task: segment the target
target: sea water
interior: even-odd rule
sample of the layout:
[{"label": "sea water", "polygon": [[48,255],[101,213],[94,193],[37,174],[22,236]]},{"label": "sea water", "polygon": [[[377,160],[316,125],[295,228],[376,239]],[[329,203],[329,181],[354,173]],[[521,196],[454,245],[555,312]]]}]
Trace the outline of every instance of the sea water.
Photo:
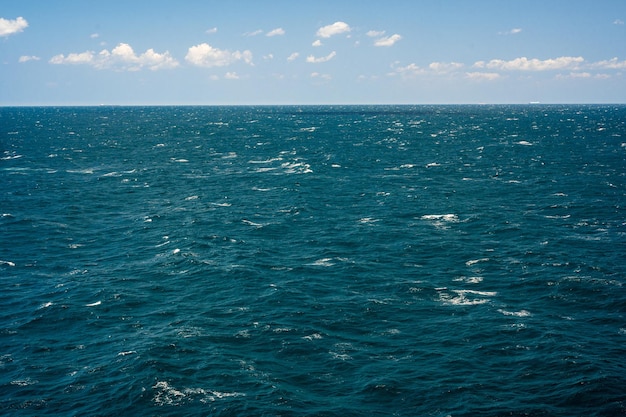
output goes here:
[{"label": "sea water", "polygon": [[626,105],[465,106],[76,107],[0,108],[0,414],[20,416],[65,415],[88,416],[364,416],[609,416],[626,414]]}]

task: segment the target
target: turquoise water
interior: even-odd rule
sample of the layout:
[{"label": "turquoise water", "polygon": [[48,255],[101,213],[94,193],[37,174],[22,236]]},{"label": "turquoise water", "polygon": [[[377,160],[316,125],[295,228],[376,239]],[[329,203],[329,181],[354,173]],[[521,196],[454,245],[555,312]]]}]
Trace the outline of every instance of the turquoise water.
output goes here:
[{"label": "turquoise water", "polygon": [[22,416],[63,415],[380,416],[612,416],[626,413],[626,106],[500,106],[47,107],[0,108],[0,414]]}]

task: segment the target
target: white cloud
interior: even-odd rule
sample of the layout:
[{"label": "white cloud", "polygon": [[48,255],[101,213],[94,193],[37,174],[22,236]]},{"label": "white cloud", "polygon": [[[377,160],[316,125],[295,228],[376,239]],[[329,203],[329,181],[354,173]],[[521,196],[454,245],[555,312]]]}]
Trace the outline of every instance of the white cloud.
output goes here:
[{"label": "white cloud", "polygon": [[423,74],[426,72],[425,70],[414,63],[409,64],[405,66],[396,66],[397,62],[392,65],[393,71],[387,74],[390,76],[394,76],[399,75],[404,78],[412,77]]},{"label": "white cloud", "polygon": [[263,30],[259,30],[261,29],[252,32],[248,32],[244,33],[244,36],[249,37],[251,37],[259,35],[263,33]]},{"label": "white cloud", "polygon": [[235,72],[227,72],[224,77],[224,78],[233,80],[240,79],[239,75]]},{"label": "white cloud", "polygon": [[204,32],[207,34],[213,34],[218,32],[218,28],[217,27],[213,27],[213,28],[208,29]]},{"label": "white cloud", "polygon": [[91,39],[94,39],[99,38],[100,35],[97,33],[92,33],[90,36]]},{"label": "white cloud", "polygon": [[454,71],[459,69],[463,67],[464,65],[465,64],[455,62],[451,62],[447,63],[443,62],[431,62],[433,63],[429,64],[429,69],[437,73],[446,73]]},{"label": "white cloud", "polygon": [[438,75],[453,74],[465,66],[464,64],[456,62],[433,62],[428,65],[428,68],[423,68],[414,63],[409,64],[405,66],[399,66],[397,61],[392,64],[393,71],[387,74],[390,76],[400,76],[404,78],[411,78],[424,75]]},{"label": "white cloud", "polygon": [[17,33],[21,32],[28,26],[28,22],[22,17],[18,17],[17,19],[11,20],[0,18],[0,37],[8,36]]},{"label": "white cloud", "polygon": [[513,28],[513,29],[503,32],[499,32],[500,35],[513,35],[518,34],[522,32],[522,29],[520,28]]},{"label": "white cloud", "polygon": [[518,58],[508,61],[498,59],[494,59],[488,62],[479,61],[474,64],[474,68],[482,68],[511,71],[542,71],[564,69],[575,69],[584,62],[584,58],[580,57],[570,57],[565,56],[556,58],[544,60],[534,59],[529,59],[525,57]]},{"label": "white cloud", "polygon": [[318,47],[322,46],[322,44],[321,40],[317,39],[319,40],[315,40],[312,44],[313,47]]},{"label": "white cloud", "polygon": [[252,65],[252,53],[248,50],[242,51],[244,52],[236,51],[232,52],[228,50],[223,50],[213,47],[206,43],[203,43],[189,48],[185,58],[186,61],[197,66],[210,68],[211,67],[227,66],[238,61],[243,61],[248,64]]},{"label": "white cloud", "polygon": [[366,33],[366,35],[369,37],[377,37],[382,36],[387,32],[385,31],[379,31],[371,30]]},{"label": "white cloud", "polygon": [[293,61],[299,57],[299,53],[298,52],[294,52],[288,56],[287,61]]},{"label": "white cloud", "polygon": [[327,74],[317,73],[319,72],[314,72],[310,74],[311,78],[314,78],[326,80],[330,80],[332,79],[331,75]]},{"label": "white cloud", "polygon": [[571,72],[568,74],[559,74],[555,77],[558,79],[610,79],[612,75],[599,73],[600,74],[593,74],[589,72]]},{"label": "white cloud", "polygon": [[468,72],[465,77],[474,80],[486,80],[488,81],[495,80],[501,77],[499,73],[487,72]]},{"label": "white cloud", "polygon": [[40,57],[36,56],[20,56],[19,60],[17,61],[20,63],[24,63],[30,61],[39,61],[40,59]]},{"label": "white cloud", "polygon": [[284,29],[280,28],[277,28],[272,30],[266,34],[267,37],[280,36],[285,34],[285,33]]},{"label": "white cloud", "polygon": [[361,74],[355,79],[359,82],[362,82],[379,79],[379,76],[375,75],[365,75]]},{"label": "white cloud", "polygon": [[146,67],[152,70],[171,68],[177,67],[179,64],[167,51],[164,53],[158,53],[151,49],[146,50],[143,54],[137,55],[134,51],[131,46],[125,43],[120,43],[110,51],[105,49],[96,55],[91,51],[87,51],[80,53],[71,53],[66,56],[62,54],[56,55],[50,59],[49,63],[56,64],[82,64],[91,65],[99,69],[111,68],[121,70],[136,71]]},{"label": "white cloud", "polygon": [[263,56],[263,59],[266,60],[273,60],[274,56],[271,52],[270,54],[266,55]]},{"label": "white cloud", "polygon": [[382,46],[387,47],[394,45],[397,41],[401,40],[402,38],[399,34],[395,34],[388,37],[383,37],[375,41],[374,46],[378,46],[378,47]]},{"label": "white cloud", "polygon": [[557,75],[557,78],[569,78],[573,79],[586,78],[591,78],[592,74],[588,72],[572,72],[566,75],[561,74]]},{"label": "white cloud", "polygon": [[49,63],[56,64],[94,64],[94,53],[91,51],[86,51],[81,53],[70,53],[67,57],[62,54],[56,55],[52,57],[49,61]]},{"label": "white cloud", "polygon": [[332,51],[331,53],[324,57],[321,57],[317,58],[312,55],[310,55],[306,58],[306,62],[311,63],[323,63],[329,61],[336,56],[336,52]]},{"label": "white cloud", "polygon": [[327,38],[331,37],[331,36],[343,33],[350,32],[351,30],[350,26],[346,22],[338,21],[332,24],[322,27],[318,29],[317,34],[318,37]]},{"label": "white cloud", "polygon": [[624,21],[620,19],[615,19],[617,20],[614,20],[613,24],[618,25],[624,25]]},{"label": "white cloud", "polygon": [[620,61],[619,61],[617,57],[615,57],[609,60],[600,61],[592,64],[591,67],[595,68],[610,69],[626,69],[626,60]]}]

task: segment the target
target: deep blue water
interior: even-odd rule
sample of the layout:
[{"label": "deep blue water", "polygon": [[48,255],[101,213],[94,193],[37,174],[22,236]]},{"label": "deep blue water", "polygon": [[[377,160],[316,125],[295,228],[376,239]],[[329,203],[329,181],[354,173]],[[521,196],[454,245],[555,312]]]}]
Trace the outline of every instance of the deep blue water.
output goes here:
[{"label": "deep blue water", "polygon": [[498,106],[41,107],[0,109],[0,414],[20,416],[69,415],[82,416],[245,416],[603,416],[626,415],[626,105]]}]

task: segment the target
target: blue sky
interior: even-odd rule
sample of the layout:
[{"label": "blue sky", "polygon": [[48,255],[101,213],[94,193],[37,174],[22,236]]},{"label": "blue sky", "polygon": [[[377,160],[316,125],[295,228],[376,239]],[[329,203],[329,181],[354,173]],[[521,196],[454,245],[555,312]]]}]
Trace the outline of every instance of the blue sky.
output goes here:
[{"label": "blue sky", "polygon": [[626,1],[622,0],[497,0],[452,0],[322,1],[102,0],[0,0],[0,105],[195,104],[412,104],[445,103],[626,103]]}]

